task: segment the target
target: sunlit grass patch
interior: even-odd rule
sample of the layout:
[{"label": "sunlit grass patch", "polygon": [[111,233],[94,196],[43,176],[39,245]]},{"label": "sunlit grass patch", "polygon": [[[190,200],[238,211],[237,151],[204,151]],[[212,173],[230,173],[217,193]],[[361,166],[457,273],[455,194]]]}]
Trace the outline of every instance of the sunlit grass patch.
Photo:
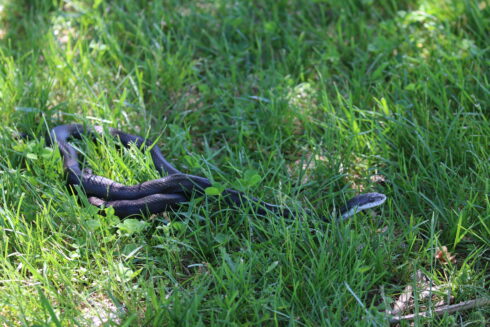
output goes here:
[{"label": "sunlit grass patch", "polygon": [[[490,125],[488,121],[489,6],[486,1],[218,1],[81,1],[22,1],[0,1],[0,188],[0,323],[6,325],[116,325],[212,325],[389,326],[386,313],[407,289],[413,289],[402,314],[434,309],[442,302],[452,304],[490,296],[488,248],[490,244],[489,173]],[[156,140],[168,160],[182,171],[213,179],[215,189],[172,212],[122,221],[108,208],[102,217],[79,189],[72,194],[66,187],[59,151],[46,146],[45,141],[49,128],[71,122],[109,126]],[[99,137],[75,142],[84,164],[98,174],[130,185],[159,177],[147,151],[132,147],[123,150],[112,138]],[[259,218],[250,207],[235,209],[225,206],[218,194],[221,187],[234,187],[267,201],[290,207],[300,213],[296,219],[285,219],[272,214]],[[353,195],[376,190],[389,196],[383,207],[357,215],[347,222],[335,223],[333,212]],[[415,319],[415,325],[485,325],[490,318],[488,306],[439,316]],[[32,135],[29,139],[18,138],[22,132]]]}]

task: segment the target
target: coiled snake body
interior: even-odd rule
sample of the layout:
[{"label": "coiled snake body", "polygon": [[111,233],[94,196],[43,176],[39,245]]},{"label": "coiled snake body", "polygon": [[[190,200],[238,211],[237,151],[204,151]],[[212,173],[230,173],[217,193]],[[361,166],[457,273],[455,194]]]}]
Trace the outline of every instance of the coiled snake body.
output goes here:
[{"label": "coiled snake body", "polygon": [[[80,138],[85,134],[103,133],[103,127],[97,126],[88,129],[79,124],[59,125],[51,130],[50,137],[58,146],[64,161],[64,169],[68,176],[68,185],[81,185],[88,197],[90,203],[99,207],[113,207],[116,215],[122,217],[147,213],[153,214],[168,210],[183,202],[188,202],[194,193],[203,194],[206,188],[211,187],[212,183],[206,178],[182,173],[167,161],[158,147],[150,141],[138,136],[128,134],[112,128],[107,129],[111,136],[119,139],[124,146],[134,143],[139,147],[151,147],[150,151],[155,167],[163,174],[168,176],[131,186],[127,186],[116,182],[110,179],[92,174],[89,170],[82,170],[78,161],[78,155],[76,150],[69,142],[70,138]],[[267,203],[238,191],[231,189],[225,189],[222,194],[229,203],[236,206],[240,206],[248,203],[253,206],[258,214],[264,214],[269,211],[288,217],[294,215],[289,209]],[[386,198],[382,193],[365,193],[350,200],[341,212],[341,217],[346,218],[361,210],[382,204]]]}]

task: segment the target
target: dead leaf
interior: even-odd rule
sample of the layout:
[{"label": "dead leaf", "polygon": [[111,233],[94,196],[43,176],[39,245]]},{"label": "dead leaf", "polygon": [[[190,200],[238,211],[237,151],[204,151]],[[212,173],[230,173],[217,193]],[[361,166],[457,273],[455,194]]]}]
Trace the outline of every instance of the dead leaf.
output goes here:
[{"label": "dead leaf", "polygon": [[442,246],[436,250],[436,254],[435,257],[439,262],[443,264],[447,264],[450,262],[453,264],[457,263],[456,262],[456,257],[449,252],[446,246]]}]

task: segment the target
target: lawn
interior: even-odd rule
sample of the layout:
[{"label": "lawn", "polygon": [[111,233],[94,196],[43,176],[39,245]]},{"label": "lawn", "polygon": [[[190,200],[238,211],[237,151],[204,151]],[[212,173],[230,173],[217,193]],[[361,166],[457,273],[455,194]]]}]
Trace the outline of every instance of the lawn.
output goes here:
[{"label": "lawn", "polygon": [[[0,326],[218,326],[391,326],[386,312],[412,287],[412,294],[401,314],[419,313],[445,304],[490,298],[490,80],[490,2],[486,0],[253,0],[171,0],[157,1],[135,0],[0,0]],[[273,214],[258,217],[250,207],[230,208],[217,196],[197,197],[173,212],[121,220],[108,208],[102,213],[90,205],[81,189],[79,195],[69,192],[59,151],[45,145],[48,130],[65,122],[108,126],[155,140],[169,161],[182,171],[210,178],[218,186],[232,187],[269,202],[296,209],[297,216],[289,219]],[[96,173],[128,185],[159,177],[148,152],[132,147],[124,151],[110,139],[101,137],[75,144],[83,154],[83,162]],[[415,317],[415,326],[483,326],[490,323],[489,305],[436,316]],[[332,212],[357,193],[382,192],[389,198],[383,206],[341,222],[334,220]],[[29,139],[17,137],[27,132]]]}]

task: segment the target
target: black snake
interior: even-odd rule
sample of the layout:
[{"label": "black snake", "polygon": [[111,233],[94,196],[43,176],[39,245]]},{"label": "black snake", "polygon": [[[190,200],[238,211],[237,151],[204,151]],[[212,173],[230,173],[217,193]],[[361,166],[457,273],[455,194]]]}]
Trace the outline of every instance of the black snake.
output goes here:
[{"label": "black snake", "polygon": [[[155,166],[164,177],[130,186],[123,185],[105,177],[95,175],[88,169],[81,169],[78,159],[77,150],[68,142],[72,138],[81,139],[83,135],[103,134],[104,130],[100,125],[89,128],[79,124],[59,125],[50,131],[51,141],[57,144],[64,162],[63,166],[68,178],[68,185],[80,185],[89,198],[89,202],[98,207],[113,207],[116,215],[122,217],[134,215],[159,213],[175,207],[181,203],[190,201],[193,194],[205,194],[205,189],[212,186],[210,180],[203,177],[182,173],[167,161],[158,147],[149,140],[138,136],[128,134],[113,128],[106,128],[112,137],[118,138],[123,145],[127,147],[132,143],[139,147],[149,147],[152,159]],[[265,202],[232,189],[226,189],[221,193],[231,205],[241,206],[247,203],[253,207],[258,214],[264,214],[268,211],[287,217],[294,215],[291,210]],[[357,196],[349,201],[340,213],[342,217],[346,218],[361,210],[382,204],[387,199],[385,195],[378,193],[365,193]]]}]

